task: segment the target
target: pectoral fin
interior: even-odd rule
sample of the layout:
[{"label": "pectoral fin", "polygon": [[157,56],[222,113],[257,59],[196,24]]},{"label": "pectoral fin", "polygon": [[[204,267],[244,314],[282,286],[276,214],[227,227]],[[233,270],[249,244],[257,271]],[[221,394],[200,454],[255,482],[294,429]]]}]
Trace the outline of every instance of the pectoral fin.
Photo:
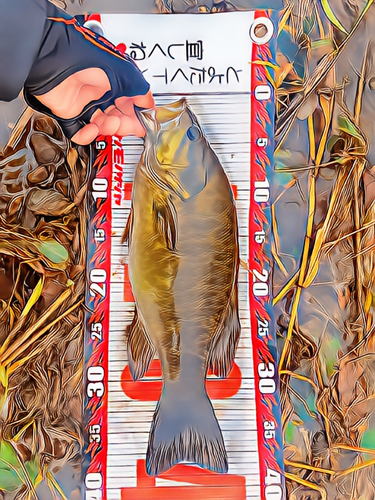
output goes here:
[{"label": "pectoral fin", "polygon": [[134,380],[138,380],[144,376],[155,354],[155,349],[148,337],[144,326],[138,314],[137,309],[135,309],[133,321],[126,331],[128,360],[130,371]]},{"label": "pectoral fin", "polygon": [[224,310],[222,320],[214,334],[211,340],[208,357],[208,367],[217,377],[225,378],[229,373],[231,369],[240,335],[241,326],[240,325],[238,310],[238,286],[237,279],[233,286],[226,309]]},{"label": "pectoral fin", "polygon": [[163,199],[154,202],[154,208],[156,219],[156,223],[158,227],[159,232],[164,236],[166,243],[167,248],[172,251],[174,251],[176,247],[177,229],[177,216],[175,208],[171,200],[167,199]]}]

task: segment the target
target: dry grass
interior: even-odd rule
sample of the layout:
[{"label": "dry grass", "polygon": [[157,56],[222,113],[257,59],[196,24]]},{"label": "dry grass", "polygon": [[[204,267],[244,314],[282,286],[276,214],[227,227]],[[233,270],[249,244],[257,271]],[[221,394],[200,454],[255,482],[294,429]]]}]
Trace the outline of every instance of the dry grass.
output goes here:
[{"label": "dry grass", "polygon": [[[303,0],[286,5],[282,28],[299,48],[299,54],[304,60],[303,74],[280,53],[278,57],[280,63],[277,131],[278,150],[275,179],[275,199],[273,209],[275,268],[275,309],[278,313],[281,391],[288,493],[290,499],[341,499],[370,500],[374,499],[375,407],[374,274],[375,252],[375,202],[367,187],[372,174],[367,159],[369,147],[368,140],[361,128],[361,111],[366,104],[362,99],[366,81],[367,53],[363,54],[362,70],[358,74],[357,91],[352,110],[346,106],[345,81],[337,81],[335,66],[338,57],[345,58],[345,50],[373,3],[369,1],[358,14],[350,32],[343,34],[343,27],[326,1]],[[287,212],[292,205],[297,228],[290,241]],[[298,135],[306,138],[306,147],[296,151],[290,141]],[[305,165],[298,165],[293,158],[303,157]]]},{"label": "dry grass", "polygon": [[[82,397],[84,301],[86,246],[85,230],[87,221],[84,200],[88,160],[83,149],[79,157],[62,135],[61,131],[51,119],[27,111],[14,130],[7,147],[0,156],[0,434],[0,446],[8,446],[8,460],[0,464],[0,489],[17,491],[16,497],[32,497],[35,493],[34,488],[43,478],[54,492],[60,489],[53,475],[68,462],[78,466],[81,461],[82,437]],[[4,470],[16,476],[13,484]],[[21,469],[28,464],[30,471]]]}]

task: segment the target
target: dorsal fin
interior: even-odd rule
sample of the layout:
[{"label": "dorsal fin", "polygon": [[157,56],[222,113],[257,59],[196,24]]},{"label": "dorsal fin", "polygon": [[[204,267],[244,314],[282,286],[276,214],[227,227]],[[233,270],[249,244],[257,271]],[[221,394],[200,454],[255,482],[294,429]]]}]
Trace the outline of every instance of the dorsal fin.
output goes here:
[{"label": "dorsal fin", "polygon": [[130,241],[133,224],[133,209],[131,209],[128,217],[126,225],[124,231],[121,241],[121,244],[128,243],[129,245]]}]

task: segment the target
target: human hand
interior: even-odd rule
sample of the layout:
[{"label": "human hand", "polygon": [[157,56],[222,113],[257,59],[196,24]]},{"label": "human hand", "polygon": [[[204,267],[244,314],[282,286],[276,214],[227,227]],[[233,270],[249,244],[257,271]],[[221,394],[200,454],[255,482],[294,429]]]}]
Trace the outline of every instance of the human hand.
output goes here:
[{"label": "human hand", "polygon": [[[107,91],[111,90],[110,82],[105,72],[99,68],[87,68],[71,75],[51,90],[42,95],[35,96],[42,104],[48,108],[58,117],[65,119],[70,119],[78,116],[86,105],[101,98]],[[155,104],[151,92],[149,91],[144,95],[139,95],[132,97],[120,96],[115,100],[115,104],[102,111],[99,107],[92,115],[89,123],[81,128],[72,138],[73,142],[82,145],[90,144],[99,135],[118,135],[122,136],[133,135],[141,138],[145,135],[145,130],[136,115],[134,106],[147,109],[153,108]]]}]

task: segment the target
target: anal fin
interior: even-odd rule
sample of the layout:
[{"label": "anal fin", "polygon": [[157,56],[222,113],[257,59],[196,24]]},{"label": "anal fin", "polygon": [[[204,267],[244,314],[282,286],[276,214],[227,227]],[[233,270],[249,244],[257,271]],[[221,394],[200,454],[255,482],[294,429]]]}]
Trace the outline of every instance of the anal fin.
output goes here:
[{"label": "anal fin", "polygon": [[226,378],[232,367],[240,335],[241,328],[238,311],[238,284],[236,278],[231,292],[226,309],[224,309],[222,319],[217,329],[211,339],[208,356],[208,368],[217,376],[221,378]]},{"label": "anal fin", "polygon": [[155,349],[149,340],[146,331],[138,314],[137,309],[135,309],[133,320],[127,329],[126,333],[127,343],[128,361],[130,370],[133,380],[138,380],[144,376],[155,354]]}]

